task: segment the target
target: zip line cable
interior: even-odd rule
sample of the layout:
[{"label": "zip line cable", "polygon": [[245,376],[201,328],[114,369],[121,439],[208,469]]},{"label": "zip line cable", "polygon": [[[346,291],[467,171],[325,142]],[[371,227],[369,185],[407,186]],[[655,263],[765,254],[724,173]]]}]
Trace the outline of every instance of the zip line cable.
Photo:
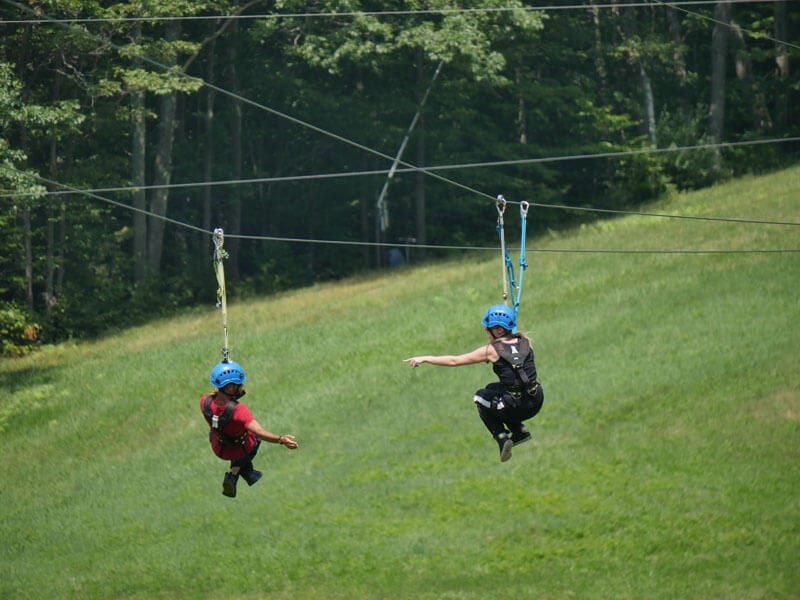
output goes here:
[{"label": "zip line cable", "polygon": [[[243,240],[330,245],[381,247],[396,247],[412,249],[453,250],[462,250],[496,252],[498,248],[490,246],[473,246],[374,242],[317,239],[258,235],[230,235],[226,237]],[[800,253],[800,248],[778,249],[754,249],[670,250],[652,249],[654,250],[639,249],[557,249],[532,248],[531,252],[552,253],[607,254],[757,254]],[[517,248],[507,248],[512,251]]]},{"label": "zip line cable", "polygon": [[[775,143],[794,142],[800,142],[800,136],[788,138],[771,138],[759,140],[746,140],[735,142],[728,142],[697,144],[688,146],[660,148],[645,148],[621,151],[592,153],[588,154],[564,155],[559,156],[484,162],[476,163],[466,163],[424,167],[429,171],[470,169],[477,168],[504,166],[518,166],[523,165],[602,158],[616,158],[646,154],[657,154],[687,151],[719,149]],[[399,172],[412,171],[416,169],[398,169]]]},{"label": "zip line cable", "polygon": [[[477,246],[394,243],[319,239],[256,235],[233,234],[226,237],[254,241],[268,241],[284,243],[303,243],[307,244],[373,247],[397,247],[439,250],[497,251],[495,247]],[[599,249],[553,249],[533,248],[532,252],[551,253],[609,254],[765,254],[800,253],[800,249],[744,249],[722,250],[635,250]],[[74,193],[87,196],[134,212],[138,212],[205,235],[213,235],[213,233],[199,227],[144,210],[94,194],[75,189]],[[37,176],[38,180],[55,186],[70,187],[65,184]],[[5,165],[0,165],[0,168],[18,171]]]},{"label": "zip line cable", "polygon": [[[409,10],[323,12],[289,13],[265,13],[246,15],[208,15],[105,17],[81,18],[77,17],[60,19],[52,18],[47,20],[35,19],[5,20],[1,24],[89,23],[158,22],[183,21],[200,21],[229,19],[246,20],[271,20],[291,18],[295,19],[369,16],[378,17],[466,14],[474,13],[479,14],[523,11],[527,12],[585,10],[591,6],[584,4],[573,4],[569,5],[544,5],[538,6],[431,9]],[[652,8],[654,3],[661,0],[646,0],[638,2],[595,4],[591,8],[603,9]],[[677,0],[673,2],[661,2],[663,4],[677,7],[711,5],[716,4],[720,0]],[[726,0],[730,4],[750,4],[775,3],[783,0]]]},{"label": "zip line cable", "polygon": [[[123,202],[116,201],[92,192],[79,189],[64,183],[46,178],[35,173],[34,178],[38,181],[47,184],[65,188],[72,193],[79,195],[87,196],[106,203],[134,212],[162,220],[166,222],[198,232],[208,234],[212,233],[202,228],[158,214],[152,212],[145,209],[141,209]],[[0,169],[22,174],[20,170],[5,164],[0,164]]]},{"label": "zip line cable", "polygon": [[[800,226],[800,222],[742,218],[702,216],[627,210],[607,209],[588,207],[526,202],[530,206],[546,209],[587,212],[625,216],[634,216],[714,222],[788,226]],[[122,202],[112,200],[96,193],[100,191],[120,191],[114,187],[107,190],[84,190],[38,175],[34,175],[38,181],[55,186],[66,188],[67,191],[55,193],[62,194],[75,194],[84,195],[130,210],[148,215],[178,225],[183,225],[205,233],[210,233],[205,230],[138,208]],[[246,239],[268,239],[292,241],[310,241],[297,238],[271,238],[265,237],[253,238],[237,235],[228,235],[228,237]],[[362,245],[371,245],[395,247],[399,244],[390,244],[359,242],[352,242]],[[21,173],[18,169],[5,165],[0,164],[0,169]],[[48,191],[41,194],[32,193],[19,195],[41,197],[51,195]],[[143,188],[120,188],[125,191],[130,191]],[[510,204],[521,204],[521,201],[504,201]],[[409,247],[422,248],[426,246],[409,244]],[[484,197],[489,197],[487,193],[477,192]],[[12,193],[4,197],[13,197],[18,195]],[[196,184],[201,186],[205,184]]]},{"label": "zip line cable", "polygon": [[[226,237],[243,240],[328,245],[371,247],[400,247],[412,249],[489,251],[496,252],[496,247],[476,246],[419,244],[354,241],[256,235],[233,234]],[[553,249],[533,248],[532,252],[553,253],[607,254],[763,254],[800,253],[800,249],[743,249],[721,250],[652,250],[592,249]],[[151,217],[206,235],[213,235],[213,233],[202,228],[141,209],[93,193],[89,193],[73,188],[75,194],[89,196],[100,201]],[[36,175],[36,179],[47,184],[70,188],[68,185]],[[0,164],[0,168],[20,173],[18,169]],[[651,216],[665,216],[679,218],[694,218],[681,215],[653,215]],[[800,223],[786,223],[793,225],[800,225]],[[520,204],[516,202],[505,201],[509,203]]]},{"label": "zip line cable", "polygon": [[[88,193],[129,192],[143,190],[166,189],[181,189],[198,187],[287,182],[322,179],[382,175],[390,173],[390,168],[380,170],[257,178],[204,182],[176,183],[159,185],[129,186],[89,189],[72,189],[65,191],[47,191],[42,194],[6,192],[0,193],[0,197],[53,196],[77,193]],[[799,137],[696,145],[681,147],[654,149],[648,148],[625,151],[512,160],[432,166],[424,167],[429,171],[466,169],[533,164],[600,158],[612,158],[654,153],[662,153],[731,147],[739,147],[772,143],[796,142],[800,141]],[[581,207],[535,203],[536,207],[618,214],[715,221],[725,221],[760,224],[788,225],[800,225],[800,222],[760,220],[740,218],[706,217],[652,213],[636,211],[619,211],[586,207]],[[409,173],[421,170],[415,168],[397,168],[395,172]],[[491,198],[488,194],[477,192],[481,196]]]},{"label": "zip line cable", "polygon": [[686,215],[637,211],[580,207],[564,205],[559,205],[530,202],[530,206],[541,208],[566,210],[590,212],[626,216],[639,216],[689,220],[751,224],[800,226],[800,222],[750,219],[721,217],[708,217],[692,215]]}]

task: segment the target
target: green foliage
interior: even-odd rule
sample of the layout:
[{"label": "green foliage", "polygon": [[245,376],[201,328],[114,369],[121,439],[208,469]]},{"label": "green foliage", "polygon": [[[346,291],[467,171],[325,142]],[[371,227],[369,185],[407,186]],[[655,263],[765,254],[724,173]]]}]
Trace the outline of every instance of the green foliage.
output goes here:
[{"label": "green foliage", "polygon": [[77,131],[84,118],[79,109],[78,103],[72,100],[60,100],[49,106],[22,101],[23,86],[12,70],[12,65],[0,61],[0,129],[2,133],[0,139],[0,181],[4,182],[6,191],[12,191],[28,197],[35,197],[43,192],[44,188],[36,183],[33,171],[22,166],[28,157],[20,138],[25,137],[25,143],[28,147],[42,138],[59,139],[63,136]]},{"label": "green foliage", "polygon": [[[696,189],[710,185],[720,176],[715,167],[715,150],[711,149],[673,151],[663,153],[659,159],[665,174],[676,188],[681,190]],[[707,118],[707,107],[699,104],[691,115],[666,112],[662,113],[658,122],[658,138],[662,146],[668,148],[689,147],[695,145],[711,144],[711,140],[704,136],[698,138],[697,132],[701,130]]]},{"label": "green foliage", "polygon": [[[313,22],[300,22],[289,30],[302,32],[302,37],[294,37],[297,42],[287,48],[289,54],[314,68],[322,69],[331,75],[345,75],[351,69],[390,73],[390,66],[398,63],[392,56],[400,51],[404,56],[413,57],[417,51],[421,51],[426,61],[433,63],[444,62],[450,71],[464,70],[469,73],[471,81],[490,82],[501,85],[507,81],[503,72],[507,62],[503,53],[496,48],[503,43],[503,37],[524,36],[527,32],[542,29],[542,19],[538,14],[522,10],[514,11],[459,13],[455,4],[444,3],[435,8],[443,13],[402,19],[393,19],[367,14],[356,14],[334,28],[323,21]],[[331,11],[356,10],[351,2],[332,2],[325,10]],[[482,7],[489,10],[495,5],[508,9],[515,5],[521,9],[522,3],[507,3],[485,2]],[[416,9],[416,3],[408,3],[408,10]]]},{"label": "green foliage", "polygon": [[12,115],[18,106],[21,87],[21,83],[13,75],[12,66],[6,62],[0,62],[0,121],[4,128],[8,127],[12,121]]},{"label": "green foliage", "polygon": [[13,304],[0,303],[0,348],[0,356],[22,356],[32,351],[38,344],[41,327],[34,321],[33,316],[26,311]]},{"label": "green foliage", "polygon": [[[769,172],[794,163],[794,158],[785,154],[777,145],[765,145],[757,144],[753,146],[727,147],[722,150],[726,162],[730,167],[731,175],[738,176],[746,174],[760,174]],[[743,136],[744,140],[760,139],[759,135],[754,132]]]},{"label": "green foliage", "polygon": [[658,157],[652,154],[643,153],[612,161],[611,166],[615,175],[607,181],[608,191],[604,199],[604,208],[628,208],[639,205],[651,198],[658,197],[665,193],[667,189],[667,178],[662,174]]},{"label": "green foliage", "polygon": [[104,96],[112,96],[120,93],[124,90],[129,92],[136,91],[149,91],[157,95],[163,95],[175,91],[189,93],[198,91],[203,83],[199,80],[186,77],[178,68],[174,67],[164,72],[156,72],[140,69],[117,70],[116,74],[120,77],[120,81],[110,80],[101,80],[97,86],[97,94]]}]

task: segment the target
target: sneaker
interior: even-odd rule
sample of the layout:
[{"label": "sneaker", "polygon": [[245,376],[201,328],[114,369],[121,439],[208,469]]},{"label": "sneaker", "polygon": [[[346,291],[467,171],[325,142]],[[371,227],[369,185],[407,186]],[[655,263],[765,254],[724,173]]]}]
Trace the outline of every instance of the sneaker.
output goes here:
[{"label": "sneaker", "polygon": [[236,497],[236,487],[238,476],[228,471],[225,475],[223,483],[223,490],[222,494],[229,497]]},{"label": "sneaker", "polygon": [[241,473],[242,477],[246,482],[250,486],[254,485],[258,481],[259,481],[262,476],[262,472],[254,469],[251,469],[246,472]]},{"label": "sneaker", "polygon": [[497,440],[500,452],[500,462],[506,462],[511,458],[511,454],[513,446],[514,445],[511,439],[505,434],[501,434],[496,438]]},{"label": "sneaker", "polygon": [[511,439],[514,446],[516,446],[525,442],[529,441],[532,437],[530,433],[524,425],[521,425],[518,429],[514,430],[511,434]]}]

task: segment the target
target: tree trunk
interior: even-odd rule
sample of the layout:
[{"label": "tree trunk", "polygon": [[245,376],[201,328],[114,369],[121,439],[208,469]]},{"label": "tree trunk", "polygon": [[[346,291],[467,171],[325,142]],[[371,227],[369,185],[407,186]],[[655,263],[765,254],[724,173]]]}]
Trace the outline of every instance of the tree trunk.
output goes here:
[{"label": "tree trunk", "polygon": [[[241,179],[242,173],[242,103],[238,98],[240,94],[240,87],[236,67],[238,56],[238,21],[231,25],[230,43],[228,47],[228,72],[229,88],[234,94],[232,115],[233,119],[230,140],[231,172],[235,180]],[[230,205],[228,227],[232,233],[242,234],[242,218],[240,186],[236,185],[230,188]],[[229,257],[226,264],[226,272],[232,281],[239,280],[239,239],[233,238],[225,243],[229,251]]]},{"label": "tree trunk", "polygon": [[[208,182],[213,181],[213,169],[215,157],[214,114],[214,108],[216,96],[216,92],[211,86],[206,86],[205,107],[203,120],[204,134],[203,169],[203,181]],[[213,186],[207,185],[202,188],[202,227],[206,232],[214,229],[211,224],[212,214]],[[216,37],[210,44],[206,74],[206,81],[211,84],[215,84],[216,50]],[[205,252],[209,252],[211,247],[208,238],[202,236],[198,243],[197,250],[199,257]],[[218,21],[215,25],[215,30],[219,28]]]},{"label": "tree trunk", "polygon": [[[145,105],[145,91],[136,90],[131,94],[131,116],[132,136],[131,159],[133,194],[133,205],[136,210],[133,213],[133,257],[134,271],[133,276],[134,284],[140,284],[145,281],[147,269],[146,263],[147,243],[147,219],[144,213],[146,209],[146,192],[144,188],[146,181],[146,128]],[[133,34],[134,43],[139,43],[142,27],[138,24]],[[140,65],[141,61],[136,59],[135,64]]]},{"label": "tree trunk", "polygon": [[29,310],[33,313],[34,307],[33,280],[33,259],[31,233],[31,222],[30,207],[26,205],[22,210],[23,228],[24,264],[24,268],[26,287],[26,302]]},{"label": "tree trunk", "polygon": [[[713,143],[720,144],[724,138],[727,44],[730,16],[730,4],[724,0],[716,4],[714,13],[715,23],[712,34],[711,61],[711,96],[709,112],[709,135]],[[721,152],[716,148],[715,153],[715,166],[716,170],[721,170]]]},{"label": "tree trunk", "polygon": [[604,58],[603,49],[602,34],[600,18],[600,11],[599,7],[595,5],[593,0],[591,9],[594,33],[594,64],[598,82],[597,89],[597,95],[601,104],[605,104],[606,100],[607,80],[607,71]]},{"label": "tree trunk", "polygon": [[58,239],[59,257],[59,263],[57,267],[56,274],[55,289],[57,295],[62,290],[66,271],[64,256],[64,250],[66,242],[67,216],[66,204],[62,202],[60,207]]},{"label": "tree trunk", "polygon": [[626,11],[622,21],[621,37],[626,41],[633,40],[628,46],[628,59],[631,66],[637,69],[640,83],[642,103],[642,111],[644,115],[644,125],[643,129],[653,147],[657,145],[654,100],[651,82],[643,63],[635,41],[639,36],[639,27],[635,10],[631,9]]},{"label": "tree trunk", "polygon": [[646,127],[648,137],[653,148],[657,148],[656,122],[653,92],[650,79],[640,60],[638,60],[640,80],[642,88]]},{"label": "tree trunk", "polygon": [[[149,217],[148,224],[147,265],[149,273],[155,275],[159,275],[163,248],[165,222],[162,217],[166,217],[169,195],[168,186],[171,180],[172,168],[172,155],[176,117],[177,95],[175,91],[171,91],[161,96],[159,108],[159,136],[155,160],[154,177],[154,188],[151,204],[151,212],[154,216]],[[167,27],[166,41],[170,42],[175,41],[178,37],[180,26],[179,22],[171,22]]]},{"label": "tree trunk", "polygon": [[[415,172],[416,224],[416,243],[423,245],[427,244],[426,201],[425,174],[420,171]],[[418,135],[416,145],[416,165],[422,167],[425,165],[425,151],[424,118],[421,114],[418,125]],[[423,259],[426,255],[425,248],[418,248],[419,259]]]},{"label": "tree trunk", "polygon": [[523,76],[521,68],[516,68],[516,81],[518,93],[517,112],[517,123],[519,135],[519,144],[527,144],[527,128],[526,107],[522,88]]},{"label": "tree trunk", "polygon": [[[206,87],[206,97],[204,119],[205,145],[204,149],[203,172],[204,181],[209,183],[212,179],[212,170],[214,158],[214,107],[216,92],[210,87]],[[203,229],[211,231],[211,214],[212,188],[209,184],[203,188]],[[215,41],[211,43],[206,76],[206,81],[213,84],[215,80]]]},{"label": "tree trunk", "polygon": [[[51,216],[52,210],[50,202],[46,206],[47,227],[46,234],[45,297],[45,309],[48,316],[55,305],[55,290],[54,285],[55,263],[55,219]],[[49,172],[51,180],[57,180],[57,143],[54,137],[50,142]]]},{"label": "tree trunk", "polygon": [[[775,131],[783,132],[787,129],[789,112],[788,95],[784,84],[789,81],[790,69],[788,50],[786,43],[777,42],[775,46],[775,54],[776,72],[780,85],[780,90],[775,99],[774,106],[774,125]],[[783,41],[787,39],[786,4],[783,0],[774,5],[774,36],[776,40]]]},{"label": "tree trunk", "polygon": [[160,274],[160,267],[163,248],[163,239],[165,227],[165,221],[161,217],[166,216],[169,194],[168,186],[171,180],[172,166],[172,150],[174,139],[174,135],[176,100],[176,92],[172,91],[162,96],[160,101],[159,118],[159,141],[155,161],[154,178],[153,183],[155,187],[152,194],[151,212],[154,216],[149,217],[148,223],[147,265],[149,274],[156,275]]},{"label": "tree trunk", "polygon": [[753,128],[760,132],[771,129],[771,119],[764,95],[759,90],[752,73],[752,62],[743,31],[739,25],[732,20],[731,25],[731,38],[735,43],[735,62],[737,78],[743,82],[752,96]]},{"label": "tree trunk", "polygon": [[132,142],[131,161],[133,192],[133,205],[136,210],[133,213],[133,246],[134,284],[140,284],[145,281],[147,270],[146,262],[147,244],[147,218],[145,213],[140,211],[146,211],[146,191],[144,187],[146,183],[146,139],[145,104],[145,91],[137,91],[132,94]]},{"label": "tree trunk", "polygon": [[673,67],[679,83],[681,112],[685,115],[688,115],[690,111],[690,103],[688,95],[688,73],[686,65],[686,61],[683,50],[683,39],[680,20],[679,20],[677,11],[670,7],[665,8],[668,21],[670,34],[673,46],[672,57]]},{"label": "tree trunk", "polygon": [[[372,197],[372,187],[369,183],[369,178],[362,178],[361,189],[361,197],[359,201],[361,230],[361,240],[368,243],[370,239],[371,225],[369,211],[369,203],[366,199]],[[370,258],[372,250],[367,244],[362,247],[362,257],[363,265],[365,269],[370,267]],[[365,171],[369,169],[369,162],[365,156],[363,169]]]},{"label": "tree trunk", "polygon": [[[418,244],[423,245],[427,244],[426,228],[427,230],[426,215],[426,206],[425,175],[420,171],[416,171],[415,178],[416,213],[415,217],[416,225],[416,239]],[[417,167],[424,167],[425,161],[424,114],[420,110],[419,120],[417,124],[416,163]],[[417,51],[417,84],[419,89],[424,89],[424,73],[423,54],[421,50]],[[424,248],[419,248],[419,257],[424,258],[426,253]]]}]

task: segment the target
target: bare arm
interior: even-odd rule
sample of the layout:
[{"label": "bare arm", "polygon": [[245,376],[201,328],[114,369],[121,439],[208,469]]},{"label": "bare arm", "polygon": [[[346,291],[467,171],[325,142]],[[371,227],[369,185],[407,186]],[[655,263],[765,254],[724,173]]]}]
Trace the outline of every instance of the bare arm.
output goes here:
[{"label": "bare arm", "polygon": [[414,368],[420,364],[426,363],[438,366],[448,366],[453,367],[474,364],[487,361],[494,362],[498,359],[497,351],[492,346],[487,344],[467,353],[459,355],[421,355],[403,360]]},{"label": "bare arm", "polygon": [[259,438],[267,442],[280,444],[285,446],[290,449],[296,449],[298,445],[293,435],[283,435],[279,436],[264,429],[257,420],[253,419],[246,427],[246,429],[254,434]]}]

